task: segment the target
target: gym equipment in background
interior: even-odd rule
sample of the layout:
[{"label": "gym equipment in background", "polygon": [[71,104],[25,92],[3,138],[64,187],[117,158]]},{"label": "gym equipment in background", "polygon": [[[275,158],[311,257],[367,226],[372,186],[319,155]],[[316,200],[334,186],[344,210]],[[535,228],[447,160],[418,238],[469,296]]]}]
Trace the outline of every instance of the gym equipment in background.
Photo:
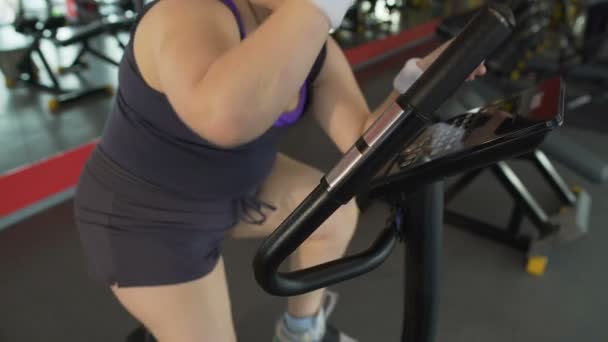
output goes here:
[{"label": "gym equipment in background", "polygon": [[404,20],[403,12],[405,5],[405,0],[357,0],[347,12],[340,28],[335,31],[335,37],[340,41],[344,43],[348,42],[358,36],[365,36],[365,39],[371,39],[396,33],[401,31]]},{"label": "gym equipment in background", "polygon": [[116,15],[122,16],[125,15],[129,17],[140,12],[143,7],[144,1],[142,0],[65,0],[66,15],[70,23],[77,25],[85,25],[102,19],[109,16]]},{"label": "gym equipment in background", "polygon": [[[442,123],[434,112],[475,68],[510,32],[513,22],[504,8],[494,4],[481,11],[422,77],[384,113],[321,181],[319,185],[262,244],[253,262],[256,279],[262,288],[273,295],[288,296],[301,294],[356,277],[377,267],[386,259],[397,241],[406,241],[404,311],[402,341],[430,342],[434,340],[437,313],[440,241],[443,207],[443,187],[441,178],[487,165],[533,150],[551,130],[562,124],[563,104],[559,96],[545,96],[545,91],[563,93],[563,85],[558,78],[517,96],[520,105],[515,113],[506,113],[500,103],[489,107],[455,116]],[[285,273],[278,271],[281,264],[338,208],[362,191],[370,198],[381,198],[393,207],[393,218],[369,249],[358,254],[298,271]]]},{"label": "gym equipment in background", "polygon": [[546,139],[541,146],[542,150],[553,159],[563,164],[591,182],[598,184],[604,184],[608,183],[608,163],[592,153],[573,140],[561,134],[554,134]]},{"label": "gym equipment in background", "polygon": [[[67,66],[59,66],[57,72],[60,75],[79,72],[89,66],[84,60],[84,56],[91,55],[104,62],[118,67],[119,62],[100,50],[95,48],[91,42],[96,38],[106,35],[114,38],[120,48],[124,49],[125,45],[119,37],[120,32],[129,32],[136,19],[136,14],[129,10],[129,6],[120,2],[103,5],[114,9],[91,22],[69,27],[65,16],[53,13],[53,5],[50,0],[46,0],[46,14],[41,17],[28,17],[25,12],[22,1],[18,2],[19,11],[14,23],[14,31],[9,28],[2,28],[2,35],[6,41],[19,41],[20,47],[11,42],[11,49],[4,48],[2,70],[6,77],[6,84],[9,88],[15,86],[18,81],[26,81],[29,85],[58,94],[48,104],[50,110],[55,112],[61,109],[64,105],[91,96],[101,94],[112,94],[114,89],[109,85],[88,88],[84,90],[67,90],[62,87],[57,76],[51,69],[43,52],[40,47],[40,43],[43,39],[52,42],[57,48],[80,45],[79,51],[73,61]],[[39,77],[39,69],[33,57],[41,63],[49,82],[42,82]],[[140,1],[128,2],[136,10],[144,3]]]},{"label": "gym equipment in background", "polygon": [[[15,87],[18,82],[25,82],[27,85],[53,93],[55,97],[48,102],[48,109],[55,112],[65,105],[92,96],[102,94],[112,94],[113,90],[109,85],[81,90],[68,90],[62,87],[46,59],[40,47],[40,42],[46,32],[56,30],[58,25],[63,23],[61,19],[51,18],[42,23],[36,20],[22,19],[15,28],[8,26],[0,28],[0,40],[4,43],[0,44],[0,62],[1,70],[5,77],[5,85],[9,88]],[[39,74],[40,70],[34,58],[39,60],[50,83],[42,81]]]},{"label": "gym equipment in background", "polygon": [[[608,82],[608,64],[598,62],[600,47],[608,36],[608,27],[605,21],[608,16],[608,2],[602,0],[588,6],[580,0],[513,0],[507,1],[514,9],[517,25],[514,35],[487,60],[488,69],[498,75],[516,81],[526,78],[532,78],[534,82],[557,75],[564,77],[571,84],[578,83],[582,87],[570,87],[566,107],[570,110],[580,107],[598,99],[603,100],[608,99],[608,93],[604,90]],[[446,18],[438,27],[438,32],[447,38],[451,37],[461,29],[463,25],[477,10],[473,10],[460,15]]]},{"label": "gym equipment in background", "polygon": [[90,23],[80,27],[71,29],[66,35],[56,34],[52,40],[55,45],[59,47],[65,47],[77,44],[80,44],[80,49],[77,56],[69,66],[60,68],[59,71],[62,74],[79,70],[88,66],[83,60],[84,54],[89,54],[104,62],[108,63],[115,66],[119,66],[119,61],[114,59],[92,46],[91,41],[92,40],[103,35],[107,35],[112,36],[123,51],[126,45],[118,36],[121,32],[125,32],[129,31],[135,22],[135,17],[129,17],[112,15]]},{"label": "gym equipment in background", "polygon": [[68,67],[60,67],[58,71],[62,74],[77,71],[89,65],[82,58],[87,54],[112,65],[118,66],[119,62],[100,50],[95,48],[91,42],[95,39],[104,35],[112,37],[120,48],[124,51],[126,44],[119,37],[120,33],[129,32],[136,21],[136,11],[140,5],[141,1],[132,1],[128,0],[120,1],[67,0],[68,18],[71,25],[57,32],[51,39],[54,44],[59,47],[65,47],[80,44],[80,49],[77,56]]},{"label": "gym equipment in background", "polygon": [[[576,43],[575,32],[571,27],[573,19],[565,20],[581,9],[564,11],[569,3],[565,1],[552,1],[553,7],[546,5],[540,11],[539,4],[548,2],[537,0],[518,0],[512,4],[518,10],[514,13],[526,17],[518,22],[514,35],[508,40],[488,59],[487,64],[493,76],[490,82],[481,82],[485,87],[476,87],[478,92],[496,92],[504,94],[507,88],[507,93],[530,82],[536,83],[544,79],[564,74],[571,85],[575,79],[580,81],[582,76],[587,75],[586,81],[593,79],[597,81],[608,80],[608,64],[603,69],[593,65],[576,62],[576,58],[571,60],[574,64],[568,72],[559,69],[556,63],[542,59],[539,55],[550,50],[548,46],[552,40],[556,40]],[[553,135],[540,148],[550,156],[590,181],[599,184],[608,183],[608,162],[584,149],[575,142],[562,135]],[[566,109],[572,110],[598,98],[598,94],[592,94],[589,86],[585,87],[582,93],[576,93],[573,85],[567,94]],[[476,12],[474,10],[461,15],[445,19],[438,28],[438,33],[448,38],[463,28],[463,21]],[[585,27],[587,36],[601,36],[606,27],[595,28],[589,25]],[[574,45],[566,44],[559,52],[559,56],[567,56],[566,50],[579,51]],[[599,94],[605,93],[605,83],[591,83]],[[592,8],[597,9],[608,9],[606,2],[601,2]],[[517,33],[526,32],[527,42],[518,39]],[[464,108],[468,109],[487,103],[487,99]],[[523,80],[522,75],[527,71],[533,78]],[[555,27],[560,29],[555,33],[550,33]],[[585,114],[578,112],[578,117]],[[508,57],[500,56],[502,52]],[[476,95],[469,92],[467,96]]]},{"label": "gym equipment in background", "polygon": [[586,6],[586,18],[583,41],[580,47],[580,51],[584,62],[593,62],[607,64],[608,62],[608,57],[603,49],[605,50],[608,39],[608,1],[603,0],[599,1],[594,1]]},{"label": "gym equipment in background", "polygon": [[[525,253],[526,269],[530,274],[538,276],[544,274],[551,253],[564,243],[569,243],[587,233],[592,201],[585,189],[576,185],[570,186],[558,172],[549,157],[563,164],[591,182],[601,183],[608,181],[608,164],[557,131],[546,138],[535,151],[519,156],[519,160],[531,163],[536,171],[542,176],[543,185],[548,187],[555,196],[549,203],[541,203],[528,189],[525,182],[511,166],[509,162],[504,161],[486,168],[473,171],[462,176],[447,190],[446,201],[450,202],[471,184],[485,171],[490,172],[512,199],[514,204],[510,222],[504,227],[497,226],[449,208],[446,214],[446,221],[454,226],[512,247]],[[444,117],[459,113],[462,108],[474,108],[487,105],[511,92],[497,88],[498,81],[491,79],[480,79],[465,85],[438,112]],[[524,217],[528,219],[531,224],[532,231],[523,233],[522,226]],[[509,112],[519,105],[501,100]],[[559,203],[557,210],[551,210],[549,206]]]},{"label": "gym equipment in background", "polygon": [[[545,273],[551,252],[561,245],[576,240],[588,233],[588,223],[591,207],[591,198],[584,189],[576,187],[570,188],[554,167],[542,150],[538,149],[519,157],[531,162],[542,175],[556,195],[561,205],[558,212],[551,214],[546,211],[525,186],[524,180],[520,178],[507,162],[501,161],[487,168],[470,171],[459,178],[457,182],[448,188],[446,194],[446,204],[448,204],[480,175],[482,171],[489,170],[507,191],[514,202],[509,222],[504,228],[449,209],[445,211],[446,221],[452,225],[519,250],[524,253],[526,271],[532,275],[539,276]],[[532,223],[534,230],[525,234],[522,228],[524,219],[528,219]]]},{"label": "gym equipment in background", "polygon": [[[514,0],[506,2],[512,9],[516,19],[516,27],[511,37],[507,40],[490,56],[486,62],[488,69],[497,75],[510,77],[515,80],[521,78],[521,68],[523,64],[522,60],[531,58],[534,53],[541,51],[545,48],[544,44],[550,25],[551,8],[546,0]],[[470,19],[473,16],[477,13],[478,9],[473,9],[460,14],[448,17],[442,20],[437,29],[438,33],[447,39],[454,37]]]},{"label": "gym equipment in background", "polygon": [[[589,46],[599,47],[606,36],[606,27],[593,27],[593,25],[580,25],[593,16],[608,17],[608,6],[600,3],[586,9],[585,4],[578,0],[562,0],[554,2],[552,24],[555,34],[547,38],[544,44],[550,50],[557,51],[557,56],[545,53],[539,54],[532,54],[527,60],[520,62],[520,73],[531,73],[537,77],[545,77],[557,74],[561,75],[571,82],[576,82],[587,86],[576,94],[572,93],[567,100],[567,109],[572,110],[585,105],[597,99],[604,101],[608,98],[608,93],[604,90],[608,84],[608,65],[596,62],[593,53],[599,51]],[[596,32],[601,29],[604,32]]]}]

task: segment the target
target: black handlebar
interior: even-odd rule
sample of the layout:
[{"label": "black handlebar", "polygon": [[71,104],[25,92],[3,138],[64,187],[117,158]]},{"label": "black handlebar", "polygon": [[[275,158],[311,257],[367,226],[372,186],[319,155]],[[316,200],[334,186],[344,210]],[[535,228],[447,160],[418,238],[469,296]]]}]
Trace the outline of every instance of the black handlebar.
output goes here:
[{"label": "black handlebar", "polygon": [[507,38],[515,26],[515,20],[512,12],[509,7],[503,4],[495,3],[484,8],[465,26],[461,32],[436,60],[397,102],[403,107],[409,104],[416,108],[423,114],[432,115],[435,111],[448,97],[452,95],[467,77],[497,48],[499,44]]},{"label": "black handlebar", "polygon": [[273,295],[290,296],[308,292],[361,275],[380,265],[390,254],[398,234],[396,229],[386,228],[369,249],[359,254],[298,271],[286,273],[278,272],[280,265],[330,216],[343,204],[350,200],[388,161],[406,145],[414,140],[433,120],[435,111],[494,50],[508,37],[514,25],[513,15],[508,7],[493,3],[481,10],[409,90],[398,98],[395,104],[382,114],[338,163],[321,181],[317,187],[262,244],[254,259],[255,277],[262,288]]},{"label": "black handlebar", "polygon": [[370,249],[365,252],[335,261],[312,267],[307,269],[289,273],[277,273],[280,264],[316,230],[318,226],[341,205],[331,198],[325,187],[319,185],[302,203],[261,246],[254,260],[255,277],[265,290],[271,294],[288,296],[301,294],[352,278],[367,272],[381,264],[391,252],[395,242],[396,229],[389,227],[379,236]]}]

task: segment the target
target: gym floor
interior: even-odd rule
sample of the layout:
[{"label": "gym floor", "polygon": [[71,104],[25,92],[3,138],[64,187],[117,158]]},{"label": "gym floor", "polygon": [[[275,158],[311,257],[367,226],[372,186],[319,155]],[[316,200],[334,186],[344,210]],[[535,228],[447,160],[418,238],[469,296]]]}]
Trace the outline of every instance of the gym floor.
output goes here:
[{"label": "gym floor", "polygon": [[[593,186],[558,164],[558,169],[568,181],[586,188],[593,200],[589,234],[583,239],[561,247],[551,255],[547,272],[543,277],[532,277],[525,272],[523,254],[448,226],[445,229],[440,292],[440,310],[437,341],[465,342],[486,341],[608,341],[608,331],[605,326],[608,303],[608,274],[606,270],[608,231],[604,227],[608,219],[608,187]],[[86,275],[76,229],[72,221],[72,203],[68,201],[13,226],[1,232],[0,247],[0,341],[15,342],[48,341],[81,341],[96,342],[121,341],[137,324],[117,303],[106,287],[92,282]],[[0,121],[0,129],[6,125],[22,125],[21,136],[43,142],[10,145],[18,137],[0,133],[3,156],[10,155],[29,163],[49,153],[41,149],[44,145],[73,146],[89,141],[101,128],[110,105],[107,99],[92,100],[69,109],[58,117],[53,117],[45,111],[45,96],[22,90],[9,94],[0,90],[0,120],[9,115],[15,119]],[[332,319],[335,324],[362,341],[395,341],[399,339],[401,322],[403,254],[398,247],[388,261],[372,273],[335,287],[342,297]],[[253,280],[251,261],[260,240],[239,241],[227,240],[224,249],[236,327],[241,341],[270,341],[275,320],[283,308],[284,299],[267,296]],[[305,118],[282,141],[282,151],[326,171],[340,157],[338,152],[310,118]],[[484,175],[458,199],[458,209],[495,222],[506,222],[512,204],[508,196],[490,176]],[[568,113],[563,132],[599,155],[608,157],[608,137],[604,130],[584,125],[585,117],[599,117],[607,106],[606,102],[583,107],[576,113]],[[371,105],[377,104],[390,88],[390,80],[400,64],[386,62],[358,73],[358,78]],[[387,209],[378,203],[364,213],[349,252],[357,251],[367,247],[386,220]],[[543,204],[551,205],[551,192],[543,187],[534,171],[526,165],[515,162],[517,170]],[[112,75],[101,71],[95,81],[112,81]],[[17,162],[12,162],[0,171],[18,166]],[[304,146],[299,143],[303,137],[312,142]]]}]

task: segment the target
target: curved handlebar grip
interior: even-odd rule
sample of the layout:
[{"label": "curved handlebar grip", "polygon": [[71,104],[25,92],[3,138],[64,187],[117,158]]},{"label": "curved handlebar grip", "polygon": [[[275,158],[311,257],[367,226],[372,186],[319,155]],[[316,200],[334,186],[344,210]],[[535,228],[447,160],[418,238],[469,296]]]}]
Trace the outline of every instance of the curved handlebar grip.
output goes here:
[{"label": "curved handlebar grip", "polygon": [[291,296],[306,293],[339,282],[355,277],[370,271],[380,265],[390,254],[397,238],[397,230],[389,228],[384,230],[369,249],[361,253],[302,270],[288,273],[277,272],[281,263],[303,243],[341,204],[331,198],[324,184],[320,184],[277,229],[261,246],[254,259],[254,270],[256,279],[262,288],[271,294],[281,296]]},{"label": "curved handlebar grip", "polygon": [[402,108],[409,104],[419,112],[428,116],[437,115],[436,108],[451,96],[470,74],[510,35],[515,25],[515,20],[512,12],[507,5],[494,3],[486,6],[478,12],[476,16],[465,26],[461,32],[434,62],[408,90],[405,94],[401,95],[397,101]]}]

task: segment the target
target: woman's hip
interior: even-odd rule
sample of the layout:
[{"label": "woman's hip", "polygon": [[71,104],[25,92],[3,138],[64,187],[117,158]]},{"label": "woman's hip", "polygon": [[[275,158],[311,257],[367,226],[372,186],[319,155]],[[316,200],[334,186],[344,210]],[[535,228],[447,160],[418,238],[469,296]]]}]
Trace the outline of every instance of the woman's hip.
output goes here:
[{"label": "woman's hip", "polygon": [[136,179],[120,170],[117,165],[106,165],[110,161],[99,160],[99,156],[93,155],[87,164],[80,179],[75,198],[74,212],[89,272],[92,276],[106,283],[124,286],[171,284],[192,280],[211,272],[219,257],[221,244],[226,234],[237,220],[237,204],[232,201],[218,201],[206,203],[169,194]]}]

